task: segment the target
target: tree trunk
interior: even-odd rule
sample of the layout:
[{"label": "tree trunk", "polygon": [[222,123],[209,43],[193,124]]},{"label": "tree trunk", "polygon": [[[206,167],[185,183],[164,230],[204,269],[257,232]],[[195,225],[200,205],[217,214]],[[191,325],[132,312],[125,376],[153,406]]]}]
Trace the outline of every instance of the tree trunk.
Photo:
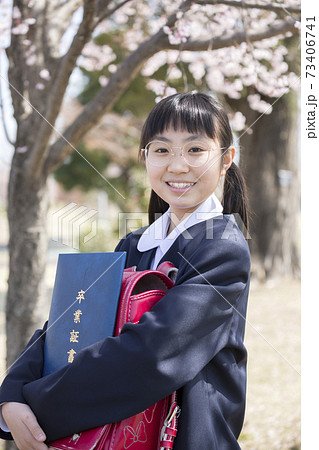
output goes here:
[{"label": "tree trunk", "polygon": [[299,237],[298,214],[300,206],[300,185],[298,147],[298,118],[297,95],[293,90],[281,97],[274,105],[272,114],[260,116],[260,113],[251,110],[242,101],[240,109],[246,116],[248,126],[252,124],[253,134],[246,133],[240,138],[241,152],[241,168],[247,182],[251,218],[250,245],[254,262],[253,269],[263,278],[286,276],[299,277]]},{"label": "tree trunk", "polygon": [[41,290],[45,265],[47,244],[46,221],[48,206],[48,196],[46,186],[46,180],[35,180],[26,177],[21,164],[17,161],[23,156],[16,154],[11,169],[8,192],[8,215],[10,235],[9,240],[9,269],[8,289],[6,305],[6,321],[7,343],[7,367],[10,367],[33,333],[37,319],[35,313]]}]

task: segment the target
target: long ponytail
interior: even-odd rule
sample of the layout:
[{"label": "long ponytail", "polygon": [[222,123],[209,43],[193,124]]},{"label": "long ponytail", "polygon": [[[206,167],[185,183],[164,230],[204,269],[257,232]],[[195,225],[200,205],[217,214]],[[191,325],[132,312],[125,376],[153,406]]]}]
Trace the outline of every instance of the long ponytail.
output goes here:
[{"label": "long ponytail", "polygon": [[235,214],[235,219],[237,215],[237,223],[246,239],[248,239],[249,229],[249,221],[248,200],[246,183],[242,174],[238,166],[233,161],[226,173],[224,183],[222,205],[223,203],[223,214]]},{"label": "long ponytail", "polygon": [[169,204],[167,203],[152,190],[151,193],[148,210],[148,214],[149,224],[152,224],[159,216],[167,211],[169,207]]}]

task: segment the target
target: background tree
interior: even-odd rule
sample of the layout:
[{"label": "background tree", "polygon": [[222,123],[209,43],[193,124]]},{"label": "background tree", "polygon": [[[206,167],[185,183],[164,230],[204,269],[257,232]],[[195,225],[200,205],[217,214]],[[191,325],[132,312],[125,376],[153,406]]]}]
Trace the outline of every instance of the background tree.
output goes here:
[{"label": "background tree", "polygon": [[[284,276],[300,278],[300,239],[298,239],[300,228],[299,216],[300,208],[300,162],[298,142],[298,96],[296,90],[290,90],[284,95],[279,98],[273,98],[271,91],[262,97],[260,106],[255,110],[249,107],[249,103],[254,102],[256,96],[249,87],[245,94],[239,99],[226,99],[236,111],[241,111],[245,116],[247,125],[253,125],[251,129],[247,127],[246,132],[240,134],[241,158],[240,162],[247,184],[251,215],[250,231],[252,238],[250,242],[250,247],[254,260],[254,269],[260,279],[273,278]],[[286,60],[289,68],[300,75],[299,36],[294,37],[283,41],[288,52]],[[258,111],[268,111],[261,116]],[[273,107],[266,106],[274,103]]]},{"label": "background tree", "polygon": [[[111,110],[139,73],[148,78],[147,86],[161,96],[175,91],[167,85],[179,69],[177,62],[187,62],[196,84],[204,78],[210,89],[233,98],[240,98],[245,86],[253,86],[257,95],[272,92],[272,97],[279,97],[289,86],[296,85],[296,77],[284,63],[284,53],[280,38],[299,33],[296,25],[300,12],[300,4],[286,1],[286,5],[247,3],[226,0],[216,1],[153,2],[141,1],[70,0],[66,2],[58,0],[43,1],[25,0],[14,0],[13,21],[11,45],[7,50],[9,65],[8,73],[17,132],[8,190],[9,250],[10,261],[6,312],[7,342],[7,365],[11,364],[33,330],[33,312],[39,297],[45,262],[47,239],[45,224],[48,207],[47,179],[73,151],[83,137],[102,117],[106,112]],[[77,64],[88,65],[87,69],[108,70],[99,77],[100,87],[75,119],[61,134],[54,129],[71,76]],[[164,65],[169,65],[168,73],[162,82],[151,76]],[[94,37],[102,34],[113,37],[102,46],[95,44]],[[121,44],[122,52],[118,58],[111,46]],[[251,45],[259,50],[260,57],[252,56]],[[259,108],[262,103],[256,96],[252,107]],[[73,27],[72,40],[68,41],[70,27]],[[273,70],[272,61],[277,61],[277,70]],[[136,102],[143,106],[143,99],[137,98]],[[263,52],[268,54],[267,59],[262,56]],[[116,39],[116,31],[120,37]],[[105,180],[111,190],[110,183]]]}]

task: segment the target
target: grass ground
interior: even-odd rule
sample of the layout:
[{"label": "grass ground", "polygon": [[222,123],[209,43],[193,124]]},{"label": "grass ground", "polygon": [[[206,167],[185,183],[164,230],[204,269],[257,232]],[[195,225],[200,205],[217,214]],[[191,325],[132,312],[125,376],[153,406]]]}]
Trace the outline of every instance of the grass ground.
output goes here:
[{"label": "grass ground", "polygon": [[296,450],[300,448],[300,283],[295,280],[285,279],[278,282],[252,286],[249,300],[248,317],[246,328],[246,346],[248,350],[248,385],[247,406],[244,427],[241,434],[240,443],[243,450],[286,450],[290,449]]},{"label": "grass ground", "polygon": [[[297,280],[284,279],[280,281],[263,284],[252,283],[249,301],[248,314],[246,329],[246,346],[248,350],[248,381],[247,404],[245,422],[240,438],[240,443],[242,450],[295,450],[300,449],[300,284]],[[4,352],[5,346],[4,323],[4,302],[6,287],[8,261],[5,252],[0,252],[0,369],[4,368]],[[46,285],[51,289],[54,278],[56,259],[50,258],[46,273]],[[0,443],[0,450],[4,448]]]}]

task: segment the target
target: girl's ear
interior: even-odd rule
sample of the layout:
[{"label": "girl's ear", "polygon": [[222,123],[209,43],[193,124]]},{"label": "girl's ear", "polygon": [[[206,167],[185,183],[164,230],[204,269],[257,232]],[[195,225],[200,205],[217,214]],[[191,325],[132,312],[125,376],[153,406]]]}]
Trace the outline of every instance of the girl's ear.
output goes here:
[{"label": "girl's ear", "polygon": [[145,149],[141,149],[140,152],[140,160],[144,162],[144,163],[146,162],[145,153]]},{"label": "girl's ear", "polygon": [[224,156],[223,164],[220,176],[225,176],[228,169],[231,165],[235,156],[235,147],[232,146],[228,148],[228,149]]}]

